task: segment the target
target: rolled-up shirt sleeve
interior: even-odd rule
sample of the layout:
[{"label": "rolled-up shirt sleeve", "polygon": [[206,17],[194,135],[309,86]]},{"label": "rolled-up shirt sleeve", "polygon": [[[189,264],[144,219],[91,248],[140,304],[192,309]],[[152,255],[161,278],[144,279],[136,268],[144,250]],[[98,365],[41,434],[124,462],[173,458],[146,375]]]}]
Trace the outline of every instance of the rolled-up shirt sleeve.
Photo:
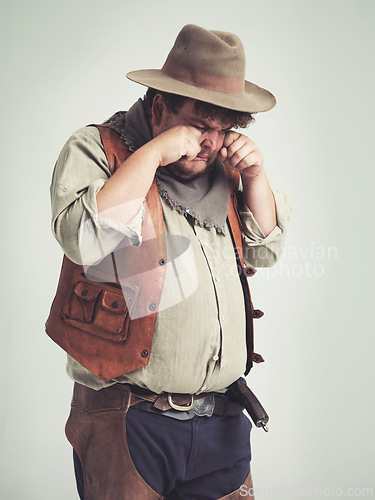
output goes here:
[{"label": "rolled-up shirt sleeve", "polygon": [[99,132],[96,127],[85,127],[74,133],[64,146],[55,165],[50,189],[52,212],[51,228],[54,235],[68,258],[77,264],[94,265],[98,263],[107,255],[112,252],[125,237],[129,239],[129,244],[133,246],[139,246],[142,240],[141,232],[144,208],[144,199],[137,200],[139,204],[139,209],[135,216],[126,224],[99,215],[96,199],[96,195],[111,175]]},{"label": "rolled-up shirt sleeve", "polygon": [[281,255],[284,244],[287,224],[294,209],[294,205],[288,196],[282,192],[274,189],[273,193],[276,209],[277,225],[266,237],[264,234],[244,200],[240,203],[240,216],[243,226],[242,230],[244,259],[246,264],[256,267],[270,267],[274,265]]}]

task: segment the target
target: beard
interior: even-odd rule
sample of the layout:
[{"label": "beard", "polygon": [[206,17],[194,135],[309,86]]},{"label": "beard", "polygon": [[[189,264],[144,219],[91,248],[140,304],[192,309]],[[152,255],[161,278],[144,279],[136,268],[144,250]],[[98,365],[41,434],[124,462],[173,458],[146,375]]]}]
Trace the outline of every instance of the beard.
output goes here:
[{"label": "beard", "polygon": [[202,155],[208,158],[203,161],[195,159],[193,160],[187,160],[181,159],[176,162],[170,164],[166,166],[171,175],[175,178],[181,181],[192,180],[199,177],[207,172],[213,168],[213,164],[215,160],[217,155],[213,153],[209,154],[201,151],[199,155],[195,158],[199,158],[201,154]]}]

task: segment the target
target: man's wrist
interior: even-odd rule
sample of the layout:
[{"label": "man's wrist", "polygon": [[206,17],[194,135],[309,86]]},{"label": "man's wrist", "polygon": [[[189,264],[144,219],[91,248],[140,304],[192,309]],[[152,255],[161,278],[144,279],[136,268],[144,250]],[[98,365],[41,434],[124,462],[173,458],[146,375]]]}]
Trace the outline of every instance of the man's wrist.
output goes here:
[{"label": "man's wrist", "polygon": [[255,185],[263,182],[268,179],[267,178],[265,171],[262,164],[262,166],[260,166],[258,172],[254,174],[247,173],[241,173],[241,177],[243,185]]},{"label": "man's wrist", "polygon": [[159,149],[157,145],[153,139],[144,145],[139,149],[135,152],[144,155],[144,159],[150,167],[155,172],[158,167],[162,164],[162,157]]}]

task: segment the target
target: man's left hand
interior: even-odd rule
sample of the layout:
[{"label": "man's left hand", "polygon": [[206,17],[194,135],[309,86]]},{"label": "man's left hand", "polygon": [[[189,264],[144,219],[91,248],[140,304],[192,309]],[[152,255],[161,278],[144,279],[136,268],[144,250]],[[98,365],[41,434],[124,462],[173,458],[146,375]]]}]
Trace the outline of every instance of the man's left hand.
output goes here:
[{"label": "man's left hand", "polygon": [[228,167],[239,172],[242,176],[250,179],[256,177],[261,173],[263,166],[263,159],[262,154],[259,148],[251,139],[244,135],[234,131],[229,131],[225,136],[223,146],[220,151],[218,156],[224,163]]}]

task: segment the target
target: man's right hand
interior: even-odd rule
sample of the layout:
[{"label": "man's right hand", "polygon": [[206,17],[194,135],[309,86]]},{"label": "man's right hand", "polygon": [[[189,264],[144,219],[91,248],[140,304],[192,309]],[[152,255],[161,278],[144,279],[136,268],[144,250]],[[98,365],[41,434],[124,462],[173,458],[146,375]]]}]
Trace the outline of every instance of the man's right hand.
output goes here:
[{"label": "man's right hand", "polygon": [[148,146],[153,148],[159,160],[159,166],[165,166],[175,162],[183,158],[189,160],[193,160],[198,155],[201,150],[201,146],[199,140],[201,136],[201,132],[197,128],[190,126],[178,125],[163,132],[148,143]]}]

